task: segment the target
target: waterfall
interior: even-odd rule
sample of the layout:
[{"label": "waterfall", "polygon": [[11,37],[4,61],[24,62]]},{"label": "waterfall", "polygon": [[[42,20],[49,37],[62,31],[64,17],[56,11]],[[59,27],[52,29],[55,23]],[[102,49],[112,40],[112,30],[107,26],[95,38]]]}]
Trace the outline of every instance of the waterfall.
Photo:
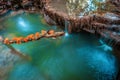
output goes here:
[{"label": "waterfall", "polygon": [[109,39],[105,37],[101,37],[99,40],[99,41],[101,45],[99,47],[103,49],[105,51],[112,51],[113,50],[112,45],[114,45],[114,41],[111,39]]},{"label": "waterfall", "polygon": [[101,39],[98,41],[102,44],[99,46],[97,46],[105,51],[112,51],[113,50],[111,46],[107,45],[106,42],[105,42]]},{"label": "waterfall", "polygon": [[66,19],[65,21],[65,35],[66,37],[69,36],[68,29],[68,25],[69,23]]}]

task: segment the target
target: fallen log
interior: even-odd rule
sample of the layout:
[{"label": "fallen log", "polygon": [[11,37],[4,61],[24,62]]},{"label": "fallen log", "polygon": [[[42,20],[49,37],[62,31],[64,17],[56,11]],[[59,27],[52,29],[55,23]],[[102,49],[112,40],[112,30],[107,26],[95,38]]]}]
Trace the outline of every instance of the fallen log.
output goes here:
[{"label": "fallen log", "polygon": [[54,30],[50,30],[48,31],[42,30],[41,33],[37,32],[35,33],[37,34],[31,34],[24,38],[22,37],[15,37],[12,39],[11,40],[7,38],[3,39],[3,43],[8,45],[11,44],[15,44],[13,43],[18,44],[25,43],[30,41],[34,41],[38,40],[42,38],[56,38],[64,35],[65,34],[62,30],[62,32],[55,32]]}]

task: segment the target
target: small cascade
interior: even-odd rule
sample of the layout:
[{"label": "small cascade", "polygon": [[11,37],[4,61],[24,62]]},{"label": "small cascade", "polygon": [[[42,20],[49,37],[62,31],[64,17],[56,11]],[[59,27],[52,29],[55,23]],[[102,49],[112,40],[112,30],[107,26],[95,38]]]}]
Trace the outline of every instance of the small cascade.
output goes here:
[{"label": "small cascade", "polygon": [[106,42],[104,42],[101,38],[99,41],[101,44],[102,45],[98,47],[101,48],[105,51],[112,51],[113,50],[111,46],[107,45]]},{"label": "small cascade", "polygon": [[65,35],[66,37],[69,36],[68,29],[68,25],[69,23],[66,19],[65,21]]},{"label": "small cascade", "polygon": [[[114,47],[115,46],[115,43],[113,39],[110,39],[110,37],[109,38],[108,37],[103,37],[100,39],[100,42],[102,45],[107,46],[105,47],[106,49],[109,48],[109,50],[112,50],[112,47]],[[111,49],[110,49],[111,48]]]}]

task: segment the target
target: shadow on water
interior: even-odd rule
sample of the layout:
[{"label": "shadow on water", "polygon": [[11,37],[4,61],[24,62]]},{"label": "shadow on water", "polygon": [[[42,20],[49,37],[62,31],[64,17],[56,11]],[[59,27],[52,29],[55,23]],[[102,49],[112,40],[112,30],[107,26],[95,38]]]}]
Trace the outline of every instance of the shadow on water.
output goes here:
[{"label": "shadow on water", "polygon": [[10,49],[11,49],[11,53],[12,53],[19,56],[20,57],[26,60],[30,61],[31,59],[32,58],[28,55],[26,55],[16,50],[13,46],[9,45],[5,45]]}]

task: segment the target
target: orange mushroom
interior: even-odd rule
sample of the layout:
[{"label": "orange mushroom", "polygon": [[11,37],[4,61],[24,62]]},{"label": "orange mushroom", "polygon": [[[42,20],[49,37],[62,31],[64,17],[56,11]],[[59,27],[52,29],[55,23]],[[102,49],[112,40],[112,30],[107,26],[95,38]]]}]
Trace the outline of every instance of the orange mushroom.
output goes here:
[{"label": "orange mushroom", "polygon": [[10,44],[9,39],[7,38],[4,39],[4,44]]},{"label": "orange mushroom", "polygon": [[40,38],[40,34],[41,33],[37,32],[36,31],[35,36],[36,39]]},{"label": "orange mushroom", "polygon": [[15,43],[17,43],[17,37],[13,37],[15,38],[12,38],[12,41]]},{"label": "orange mushroom", "polygon": [[42,30],[41,31],[41,35],[44,36],[47,32],[48,31]]},{"label": "orange mushroom", "polygon": [[49,30],[47,33],[50,35],[54,35],[55,33],[55,31],[53,30]]},{"label": "orange mushroom", "polygon": [[15,37],[11,40],[14,40],[12,41],[18,44],[22,44],[21,43],[23,39],[23,37]]},{"label": "orange mushroom", "polygon": [[23,38],[24,43],[25,42],[28,42],[29,38],[27,37],[25,38]]},{"label": "orange mushroom", "polygon": [[26,37],[30,40],[35,40],[35,38],[34,34],[31,34]]},{"label": "orange mushroom", "polygon": [[23,37],[18,37],[17,40],[17,44],[21,44],[21,43],[23,39]]}]

